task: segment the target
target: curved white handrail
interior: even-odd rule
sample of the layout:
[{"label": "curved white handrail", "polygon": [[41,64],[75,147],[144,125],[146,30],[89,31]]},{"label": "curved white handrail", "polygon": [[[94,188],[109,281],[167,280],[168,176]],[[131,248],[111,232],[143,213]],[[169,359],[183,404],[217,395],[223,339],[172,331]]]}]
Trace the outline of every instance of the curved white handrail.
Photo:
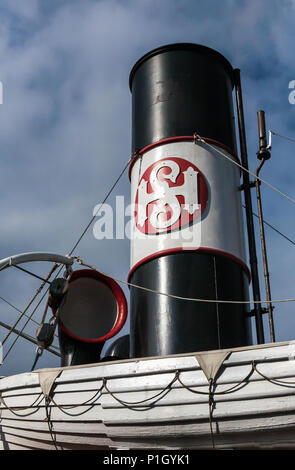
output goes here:
[{"label": "curved white handrail", "polygon": [[27,253],[23,253],[14,255],[0,260],[0,270],[6,269],[11,266],[29,262],[42,261],[54,262],[65,265],[69,267],[74,263],[74,259],[69,256],[65,256],[53,253],[41,252],[31,252]]}]

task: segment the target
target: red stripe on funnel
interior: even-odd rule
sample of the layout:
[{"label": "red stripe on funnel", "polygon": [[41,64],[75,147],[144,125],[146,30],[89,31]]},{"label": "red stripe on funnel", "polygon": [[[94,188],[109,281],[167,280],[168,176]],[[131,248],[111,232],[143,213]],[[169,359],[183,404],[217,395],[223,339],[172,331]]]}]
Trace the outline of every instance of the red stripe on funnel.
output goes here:
[{"label": "red stripe on funnel", "polygon": [[231,260],[241,265],[248,277],[250,284],[251,278],[251,274],[249,269],[247,265],[240,259],[234,255],[225,251],[217,249],[207,247],[191,248],[187,248],[181,247],[183,248],[176,248],[165,250],[160,251],[146,257],[141,260],[132,267],[128,275],[128,282],[130,282],[130,279],[135,270],[140,266],[145,263],[156,258],[184,251],[189,252],[198,253],[198,252],[210,254],[218,256],[222,256]]},{"label": "red stripe on funnel", "polygon": [[[129,179],[131,179],[131,173],[133,166],[140,156],[141,156],[148,151],[152,149],[165,144],[179,142],[190,141],[195,142],[195,136],[178,136],[176,137],[166,138],[151,144],[138,151],[135,151],[135,157],[131,160],[129,168]],[[219,147],[224,150],[232,156],[239,165],[242,165],[238,157],[230,148],[223,144],[215,140],[210,138],[202,137],[203,140],[209,144]],[[241,175],[241,168],[240,173]]]}]

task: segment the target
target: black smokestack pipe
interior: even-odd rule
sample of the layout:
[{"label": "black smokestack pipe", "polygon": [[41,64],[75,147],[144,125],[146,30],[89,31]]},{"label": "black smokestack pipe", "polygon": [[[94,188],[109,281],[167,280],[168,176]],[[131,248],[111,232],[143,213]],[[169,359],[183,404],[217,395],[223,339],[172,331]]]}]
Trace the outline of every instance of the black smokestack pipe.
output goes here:
[{"label": "black smokestack pipe", "polygon": [[[217,152],[222,151],[231,159],[237,161],[232,92],[234,84],[234,74],[231,65],[220,53],[206,47],[192,44],[174,44],[161,47],[148,53],[135,64],[130,75],[130,86],[132,93],[132,151],[137,154],[130,166],[132,201],[136,207],[133,219],[130,282],[153,290],[184,297],[218,300],[249,300],[249,271],[245,263],[245,254],[239,184],[240,173],[238,167]],[[131,287],[131,304],[130,329],[131,357],[152,356],[249,345],[252,341],[248,304],[201,303],[173,298]],[[193,241],[185,242],[188,232],[193,233]],[[196,140],[195,133],[202,137],[209,145]]]},{"label": "black smokestack pipe", "polygon": [[72,337],[67,334],[58,326],[58,333],[59,343],[61,355],[61,361],[60,366],[62,367],[85,364],[96,363],[100,361],[100,355],[103,347],[105,343],[86,343],[78,340]]}]

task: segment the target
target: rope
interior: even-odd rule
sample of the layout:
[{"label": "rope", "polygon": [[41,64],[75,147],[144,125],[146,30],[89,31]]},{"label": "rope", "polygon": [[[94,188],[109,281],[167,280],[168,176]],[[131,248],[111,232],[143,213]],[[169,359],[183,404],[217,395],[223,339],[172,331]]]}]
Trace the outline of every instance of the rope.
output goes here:
[{"label": "rope", "polygon": [[17,269],[22,271],[46,283],[51,284],[51,282],[32,272],[28,270],[17,265],[11,265]]},{"label": "rope", "polygon": [[90,408],[85,411],[87,411],[93,407],[97,398],[98,394],[101,393],[104,387],[104,383],[95,393],[91,398],[82,403],[75,405],[65,405],[67,406],[58,405],[55,401],[52,396],[44,396],[36,406],[35,404],[43,394],[41,391],[38,396],[34,402],[30,405],[21,408],[27,409],[33,407],[37,409],[27,414],[18,414],[10,407],[6,403],[1,393],[0,395],[0,401],[4,406],[6,408],[14,414],[19,417],[25,417],[30,415],[36,412],[39,408],[43,399],[47,400],[47,405],[48,407],[51,401],[56,407],[66,414],[70,416],[79,416],[77,415],[73,415],[65,412],[64,409],[71,409],[87,405],[90,402],[92,402]]},{"label": "rope", "polygon": [[[252,364],[252,366],[250,372],[238,383],[225,390],[223,390],[219,392],[214,391],[214,395],[223,395],[227,393],[231,392],[235,389],[239,387],[243,383],[247,381],[253,373],[254,369]],[[193,393],[197,394],[206,395],[210,395],[210,392],[206,392],[198,390],[195,390],[191,388],[183,383],[179,376],[178,377],[178,381],[181,385],[184,388]]]},{"label": "rope", "polygon": [[[100,205],[96,212],[90,220],[86,227],[71,250],[69,256],[72,254],[88,230],[95,218],[97,214],[110,195],[117,184],[121,178],[128,166],[132,158],[132,155],[127,162],[123,169],[115,181],[106,195],[103,201]],[[47,277],[43,281],[40,287],[38,288],[36,293],[22,312],[18,319],[11,329],[2,342],[3,345],[5,343],[15,327],[21,319],[25,314],[29,308],[43,288],[45,284],[49,279],[51,275],[58,266],[59,265],[55,264]],[[2,360],[5,360],[11,350],[19,337],[18,334],[13,343]],[[44,298],[48,291],[48,288],[41,300],[37,305],[29,318],[30,321],[36,310]],[[0,271],[10,265],[12,263],[7,262],[5,266],[0,269]],[[63,268],[63,265],[54,277],[56,278]],[[26,322],[21,331],[22,332],[28,322]],[[34,274],[25,270],[27,272],[32,275]],[[36,274],[35,277],[39,277]],[[4,301],[6,300],[2,298]]]},{"label": "rope", "polygon": [[[44,397],[45,403],[46,420],[48,424],[48,429],[56,450],[58,450],[56,438],[53,432],[53,425],[51,419],[51,411],[50,402],[65,414],[72,416],[79,416],[90,410],[95,405],[99,394],[102,396],[103,389],[118,402],[124,406],[135,410],[144,403],[154,401],[146,406],[150,408],[167,393],[171,390],[174,383],[178,381],[183,388],[193,393],[208,396],[208,415],[212,447],[215,448],[215,434],[213,428],[213,412],[215,404],[214,399],[214,395],[223,395],[231,392],[239,387],[243,384],[246,385],[251,375],[255,371],[264,379],[282,386],[287,385],[295,385],[295,382],[285,381],[268,377],[261,373],[257,368],[255,361],[252,361],[250,372],[236,384],[224,390],[217,392],[214,390],[215,380],[211,378],[209,381],[208,392],[194,389],[184,384],[180,377],[180,371],[177,370],[173,379],[159,392],[148,398],[134,402],[125,401],[120,399],[111,391],[107,385],[107,379],[103,378],[101,387],[97,390],[93,396],[82,403],[75,405],[58,405],[52,396],[43,396],[39,403],[36,404],[42,395],[42,391],[32,404],[24,408],[37,408],[26,415],[17,413],[10,407],[6,403],[3,398],[2,394],[0,394],[0,402],[12,413],[18,417],[24,417],[32,415],[38,410]],[[87,405],[89,402],[91,406],[86,410],[78,414],[67,413],[67,410]]]},{"label": "rope", "polygon": [[[167,391],[168,392],[171,388],[174,383],[175,383],[179,376],[179,371],[176,371],[175,375],[172,381],[162,390],[155,395],[151,397],[135,402],[130,402],[124,401],[115,396],[108,388],[106,384],[107,383],[106,379],[103,379],[104,385],[105,390],[117,401],[123,405],[129,407],[135,407],[140,405],[151,400],[153,400],[163,394]],[[150,407],[152,407],[154,403],[147,405]]]},{"label": "rope", "polygon": [[[103,379],[104,388],[114,399],[124,406],[130,408],[135,408],[148,401],[153,400],[156,398],[160,399],[164,397],[165,392],[170,391],[173,384],[177,381],[179,382],[181,386],[191,392],[208,396],[208,411],[210,431],[211,439],[212,443],[212,447],[215,448],[215,444],[213,426],[213,420],[214,398],[214,394],[220,395],[228,393],[234,389],[238,387],[243,383],[247,381],[254,371],[253,364],[250,371],[245,378],[244,378],[237,384],[227,389],[220,392],[214,392],[213,388],[214,384],[214,379],[209,379],[209,387],[208,392],[204,392],[199,390],[194,390],[184,384],[180,378],[180,374],[177,370],[172,381],[162,390],[153,396],[146,399],[135,402],[130,402],[121,400],[110,391],[106,384],[107,383],[106,379]],[[147,406],[152,407],[157,400]]]},{"label": "rope", "polygon": [[[39,395],[37,398],[31,405],[24,407],[17,407],[20,408],[25,408],[23,409],[32,408],[36,408],[36,409],[29,413],[25,414],[19,414],[15,412],[12,408],[7,405],[3,397],[1,393],[0,395],[0,404],[1,402],[4,406],[6,408],[13,414],[18,417],[26,417],[31,415],[37,412],[39,408],[40,404],[44,397],[42,395],[43,395],[41,391]],[[35,405],[35,404],[41,396],[42,396],[42,399],[38,405]]]},{"label": "rope", "polygon": [[284,136],[271,130],[269,131],[274,135],[278,136],[282,138],[292,142],[295,143],[295,140],[291,138]]},{"label": "rope", "polygon": [[102,275],[115,281],[126,285],[132,287],[156,294],[180,300],[209,303],[237,304],[252,304],[274,303],[295,302],[295,298],[287,299],[264,300],[258,301],[241,301],[233,300],[205,299],[185,297],[159,291],[125,281],[109,275],[103,272],[98,270],[91,265],[86,263],[77,256],[73,258],[75,258],[79,264],[89,268],[96,271]]},{"label": "rope", "polygon": [[[14,346],[20,335],[23,331],[26,326],[34,313],[46,294],[48,290],[47,288],[47,290],[42,298],[33,311],[30,317],[17,335],[12,344],[4,356],[3,361],[4,361]],[[19,318],[15,324],[12,328],[15,328],[15,326],[20,320],[26,311],[36,298],[42,290],[45,285],[44,281],[37,290],[35,294],[27,306],[23,313]],[[49,279],[52,274],[54,271],[58,266],[56,263],[53,267],[48,274],[46,279]],[[11,329],[10,331],[2,343],[3,345],[13,330]]]},{"label": "rope", "polygon": [[[58,405],[53,398],[54,397],[49,397],[50,401],[59,409],[65,414],[69,416],[80,416],[87,412],[95,406],[95,404],[96,400],[102,395],[98,396],[102,391],[104,387],[104,383],[99,390],[98,389],[92,397],[84,402],[80,404],[74,405],[65,405],[67,406]],[[88,404],[88,402],[91,402],[89,408],[80,413],[76,414],[69,413],[64,410],[73,409],[79,407],[84,406]]]},{"label": "rope", "polygon": [[215,448],[215,443],[213,427],[213,412],[215,403],[214,400],[214,395],[222,395],[231,392],[239,387],[243,383],[247,382],[254,371],[254,367],[252,362],[252,366],[250,371],[245,378],[244,378],[237,384],[225,390],[218,392],[214,391],[213,387],[215,382],[212,378],[209,381],[209,388],[208,392],[203,392],[198,390],[194,390],[184,384],[178,375],[178,381],[182,387],[193,393],[201,394],[204,395],[208,395],[209,419],[210,432],[212,445],[212,448]]},{"label": "rope", "polygon": [[274,383],[280,385],[280,384],[285,385],[295,385],[295,382],[286,381],[278,380],[280,379],[270,378],[268,377],[263,374],[259,371],[258,370],[256,366],[255,361],[253,361],[253,370],[254,370],[262,377],[266,380],[272,383]]},{"label": "rope", "polygon": [[215,447],[215,441],[213,427],[213,417],[214,399],[213,384],[213,379],[210,379],[209,384],[209,395],[208,399],[209,415],[209,421],[210,431],[212,446],[213,450]]},{"label": "rope", "polygon": [[273,190],[294,204],[295,204],[295,200],[272,185],[266,181],[259,177],[254,173],[244,167],[235,160],[234,160],[219,149],[218,149],[204,140],[200,136],[196,136],[196,142],[201,142],[207,146],[211,148],[236,165],[244,171],[245,171],[250,175],[254,177],[257,180],[263,183],[271,189]]},{"label": "rope", "polygon": [[[55,438],[53,435],[53,425],[50,416],[50,411],[49,413],[50,407],[49,408],[50,399],[49,397],[45,397],[45,408],[46,416],[45,421],[47,422],[50,435],[55,448],[55,450],[59,450],[57,446],[56,436]],[[63,450],[62,448],[61,446],[61,450]]]},{"label": "rope", "polygon": [[[271,224],[264,219],[263,220],[263,224],[266,225],[276,232],[292,244],[295,245],[295,241],[294,241],[281,232]],[[259,219],[259,215],[252,211],[252,213],[255,217]],[[242,206],[245,208],[245,207],[244,203]]]},{"label": "rope", "polygon": [[[18,335],[19,336],[23,331],[27,324],[28,324],[29,320],[32,320],[32,317],[48,292],[49,288],[47,288],[43,295],[35,307],[31,314],[28,318],[28,320],[24,325],[20,331]],[[59,275],[63,268],[63,266],[61,266],[56,275],[54,279],[56,279],[58,275]],[[18,338],[17,337],[15,341],[8,352],[4,358],[5,359],[11,350],[15,343]],[[52,345],[52,347],[58,349],[56,346]],[[48,351],[50,350],[48,347]],[[39,326],[39,323],[38,324]]]},{"label": "rope", "polygon": [[[2,342],[3,345],[5,343],[12,332],[12,329],[16,327],[16,326],[24,315],[25,313],[39,294],[45,285],[46,281],[50,278],[53,272],[54,272],[58,265],[56,264],[54,264],[53,268],[50,270],[46,278],[42,283],[32,298],[29,302],[27,306],[18,319],[12,327],[11,329]],[[18,334],[13,344],[9,350],[4,357],[4,360],[15,343],[19,336]]]},{"label": "rope", "polygon": [[[16,329],[12,331],[16,334],[20,334],[20,336],[30,342],[37,344],[37,342],[31,335],[24,333],[22,333],[18,330]],[[59,349],[57,346],[53,345],[52,346],[48,348],[48,351],[57,356],[60,357],[60,355],[58,351]],[[0,320],[0,327],[10,330],[10,325],[8,325]],[[56,350],[56,351],[54,350],[55,348]]]},{"label": "rope", "polygon": [[87,225],[75,244],[69,253],[70,257],[74,251],[77,247],[88,230],[98,213],[103,205],[107,200],[110,195],[119,181],[128,167],[131,160],[132,160],[132,155],[127,162],[123,169],[109,190],[106,195],[103,201],[99,206],[99,207]]},{"label": "rope", "polygon": [[[1,296],[0,295],[0,299],[17,311],[22,314],[24,312],[12,304],[4,298]],[[28,315],[24,314],[24,316],[28,318],[33,322],[38,325],[40,324],[35,320],[29,317]]]}]

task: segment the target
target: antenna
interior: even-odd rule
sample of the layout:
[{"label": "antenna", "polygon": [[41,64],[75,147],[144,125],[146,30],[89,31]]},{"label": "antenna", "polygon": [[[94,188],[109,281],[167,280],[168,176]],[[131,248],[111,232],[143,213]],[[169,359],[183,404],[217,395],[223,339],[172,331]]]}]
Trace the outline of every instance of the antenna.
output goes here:
[{"label": "antenna", "polygon": [[275,342],[275,336],[273,318],[273,307],[271,301],[271,295],[268,264],[266,245],[264,229],[262,205],[261,198],[260,185],[261,183],[258,179],[259,174],[263,165],[271,156],[270,151],[271,145],[267,145],[266,133],[265,126],[265,114],[263,110],[259,110],[257,113],[258,125],[259,147],[257,154],[257,158],[261,160],[256,170],[256,179],[255,184],[256,190],[257,202],[259,221],[261,244],[262,253],[264,269],[265,287],[268,304],[267,308],[269,321],[270,335],[271,342]]}]

